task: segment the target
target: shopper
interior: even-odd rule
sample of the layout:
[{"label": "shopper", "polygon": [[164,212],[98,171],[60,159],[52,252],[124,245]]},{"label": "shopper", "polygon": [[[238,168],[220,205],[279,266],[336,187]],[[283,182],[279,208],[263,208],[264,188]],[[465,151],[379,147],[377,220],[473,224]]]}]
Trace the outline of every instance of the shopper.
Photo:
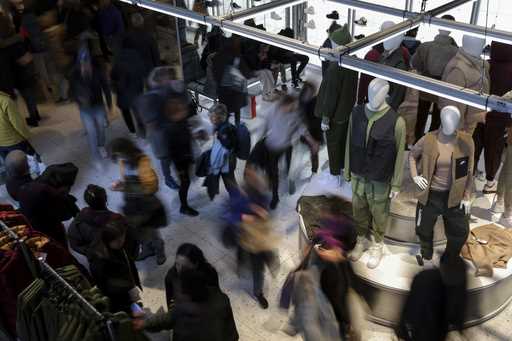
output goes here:
[{"label": "shopper", "polygon": [[220,103],[213,106],[210,110],[210,120],[214,128],[214,140],[210,154],[210,164],[209,173],[204,184],[207,186],[209,197],[213,199],[214,196],[219,193],[219,181],[221,177],[227,191],[231,194],[238,185],[234,173],[236,166],[236,158],[235,151],[237,147],[237,132],[235,126],[229,123],[227,109],[224,104]]},{"label": "shopper", "polygon": [[327,211],[319,215],[323,216],[319,227],[314,233],[313,241],[299,267],[288,275],[281,294],[280,303],[281,308],[288,308],[292,303],[295,309],[285,330],[287,334],[294,335],[300,332],[306,341],[330,340],[345,340],[348,333],[360,333],[358,322],[366,317],[358,315],[359,309],[356,305],[357,300],[349,297],[356,295],[351,285],[352,271],[347,255],[354,247],[356,243],[356,233],[354,224],[351,219],[338,212]]},{"label": "shopper", "polygon": [[408,51],[410,56],[413,56],[420,45],[421,43],[422,42],[416,39],[418,32],[418,27],[415,28],[410,30],[406,32],[404,38],[402,42],[402,46],[406,48]]},{"label": "shopper", "polygon": [[[299,86],[299,82],[302,82],[301,74],[307,65],[309,61],[309,57],[292,52],[281,48],[274,47],[269,50],[270,59],[282,64],[289,64],[291,68],[292,81],[292,85],[297,88]],[[295,34],[293,30],[289,27],[280,31],[278,34],[284,36],[288,38],[294,39]],[[297,67],[297,63],[299,63],[298,69]]]},{"label": "shopper", "polygon": [[105,147],[106,139],[106,130],[108,123],[107,113],[105,110],[104,94],[109,111],[112,109],[112,98],[109,83],[97,60],[92,58],[88,44],[84,44],[80,49],[77,62],[71,75],[71,84],[70,88],[71,96],[77,103],[79,108],[81,120],[87,134],[88,143],[93,160],[98,166],[101,159],[107,156]]},{"label": "shopper", "polygon": [[137,269],[134,260],[134,256],[137,249],[134,245],[127,237],[127,226],[122,220],[114,219],[109,221],[102,231],[100,240],[95,246],[94,251],[90,253],[88,259],[92,276],[96,284],[103,294],[109,298],[110,304],[110,311],[115,312],[123,311],[130,313],[130,305],[140,300],[138,289],[142,289]]},{"label": "shopper", "polygon": [[97,185],[89,184],[84,192],[83,197],[88,207],[83,208],[74,219],[68,229],[68,238],[71,249],[80,254],[87,256],[93,250],[92,246],[98,241],[104,228],[106,227],[107,223],[114,219],[117,219],[127,224],[125,218],[121,215],[109,210],[107,206],[107,194],[105,189]]},{"label": "shopper", "polygon": [[[322,119],[315,115],[315,111],[317,96],[316,94],[317,90],[313,84],[305,81],[299,95],[299,108],[300,116],[304,119],[310,136],[318,145],[322,145],[324,141],[323,134],[321,127]],[[319,166],[319,159],[318,148],[314,149],[310,148],[311,160],[311,168],[312,174],[316,174]],[[301,142],[307,143],[305,138],[301,136]],[[291,163],[291,154],[289,159]]]},{"label": "shopper", "polygon": [[20,188],[24,185],[32,181],[27,156],[23,151],[19,150],[14,150],[9,153],[5,159],[6,181],[5,185],[8,193],[13,200],[17,201],[19,200],[18,195]]},{"label": "shopper", "polygon": [[235,118],[235,124],[239,126],[240,122],[241,108],[247,105],[247,79],[251,78],[252,74],[245,61],[241,53],[240,38],[234,35],[230,38],[225,40],[222,50],[215,54],[213,58],[213,71],[217,88],[219,102],[226,105],[229,113],[233,113]]},{"label": "shopper", "polygon": [[207,286],[215,288],[219,288],[219,278],[216,270],[205,258],[203,252],[195,244],[185,243],[179,246],[176,253],[175,264],[168,271],[165,278],[166,301],[169,310],[171,310],[175,302],[183,299],[184,294],[182,288],[182,273],[190,270],[198,271],[203,274]]},{"label": "shopper", "polygon": [[100,37],[102,42],[102,48],[104,55],[107,59],[111,56],[115,56],[118,52],[120,47],[122,36],[124,32],[124,23],[121,12],[117,8],[112,2],[111,0],[98,0],[98,8],[94,20],[94,26]]},{"label": "shopper", "polygon": [[196,216],[200,213],[189,206],[188,199],[188,192],[191,182],[191,178],[190,174],[192,165],[194,161],[192,147],[192,135],[189,124],[188,117],[188,109],[185,96],[180,95],[167,99],[165,106],[165,112],[168,122],[165,131],[166,144],[169,157],[166,161],[168,162],[167,167],[169,169],[172,163],[175,167],[180,181],[179,190],[179,197],[181,205],[180,209],[180,213],[191,216]]},{"label": "shopper", "polygon": [[128,45],[123,41],[121,49],[118,55],[114,58],[114,62],[111,74],[111,79],[113,84],[113,88],[117,95],[117,105],[121,111],[125,123],[130,133],[135,134],[136,130],[131,110],[135,99],[138,95],[142,94],[144,90],[144,84],[146,72],[144,63],[139,53]]},{"label": "shopper", "polygon": [[183,299],[177,300],[173,306],[168,312],[158,314],[144,318],[136,318],[133,323],[135,331],[143,329],[150,332],[158,332],[164,330],[173,330],[173,341],[235,341],[239,339],[230,302],[228,296],[221,292],[218,288],[209,286],[202,272],[195,270],[184,270],[181,275],[181,289],[184,295]]},{"label": "shopper", "polygon": [[111,142],[109,148],[111,157],[113,161],[118,163],[120,169],[121,179],[112,185],[112,190],[124,192],[124,199],[123,212],[129,224],[135,228],[135,234],[137,239],[141,244],[141,251],[137,259],[139,261],[156,255],[156,261],[159,266],[166,262],[166,258],[164,244],[158,229],[167,226],[167,215],[163,205],[156,195],[158,188],[158,178],[151,164],[150,158],[141,151],[132,141],[124,138],[117,138]]}]

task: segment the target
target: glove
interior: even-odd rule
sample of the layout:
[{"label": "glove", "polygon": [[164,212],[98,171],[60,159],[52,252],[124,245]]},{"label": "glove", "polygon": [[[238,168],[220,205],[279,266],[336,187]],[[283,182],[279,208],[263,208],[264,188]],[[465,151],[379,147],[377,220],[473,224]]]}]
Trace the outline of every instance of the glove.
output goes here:
[{"label": "glove", "polygon": [[412,179],[421,190],[424,190],[428,188],[428,183],[427,179],[421,176],[416,176]]},{"label": "glove", "polygon": [[471,213],[471,201],[469,200],[462,200],[460,204],[460,209],[464,209],[466,215],[470,215]]},{"label": "glove", "polygon": [[321,126],[321,130],[325,132],[329,130],[330,128],[330,123],[329,125],[330,119],[327,117],[323,117],[322,119]]},{"label": "glove", "polygon": [[401,192],[397,191],[391,191],[389,195],[389,199],[393,199],[398,196],[398,194]]}]

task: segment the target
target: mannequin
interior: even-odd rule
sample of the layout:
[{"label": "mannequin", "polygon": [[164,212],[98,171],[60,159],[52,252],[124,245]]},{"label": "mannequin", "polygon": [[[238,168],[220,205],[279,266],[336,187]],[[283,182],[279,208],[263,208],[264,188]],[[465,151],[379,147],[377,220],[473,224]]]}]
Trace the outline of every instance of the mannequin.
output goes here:
[{"label": "mannequin", "polygon": [[[408,52],[402,50],[401,45],[404,37],[403,33],[387,40],[383,42],[384,51],[380,57],[379,63],[396,68],[404,70],[409,70],[409,63],[404,54],[408,57]],[[396,111],[405,98],[406,87],[393,83],[391,83],[389,93],[388,104]],[[396,24],[391,21],[386,21],[381,26],[381,30],[384,30]]]},{"label": "mannequin", "polygon": [[[406,133],[404,121],[386,101],[390,88],[388,81],[377,78],[370,82],[368,90],[369,103],[354,107],[349,125],[346,147],[345,165],[344,174],[346,180],[352,182],[352,196],[353,216],[358,232],[358,239],[357,244],[350,257],[354,261],[358,260],[366,250],[370,250],[367,266],[374,269],[378,266],[383,255],[383,238],[388,221],[389,209],[389,201],[398,195],[402,179],[404,153]],[[373,236],[371,243],[369,240],[370,232]]]},{"label": "mannequin", "polygon": [[419,190],[416,217],[416,233],[420,240],[421,254],[417,256],[417,260],[420,265],[432,266],[433,248],[433,228],[439,215],[443,216],[447,241],[445,253],[449,258],[458,256],[467,238],[469,231],[468,217],[471,209],[472,177],[474,158],[474,144],[470,135],[457,129],[460,123],[461,115],[457,107],[448,105],[441,110],[441,128],[437,131],[430,132],[420,139],[409,154],[409,162],[411,175]]},{"label": "mannequin", "polygon": [[[485,43],[485,39],[480,38],[467,35],[463,35],[463,46],[459,49],[457,53],[448,63],[444,69],[442,80],[469,89],[489,93],[490,89],[489,72],[489,64],[482,60],[481,56]],[[461,115],[460,128],[472,135],[478,122],[484,122],[486,112],[481,109],[476,108],[444,98],[439,98],[438,104],[440,108],[452,105],[458,108]]]},{"label": "mannequin", "polygon": [[[357,72],[340,67],[337,62],[329,62],[326,72],[322,80],[317,98],[317,102],[315,108],[315,115],[322,118],[321,129],[326,132],[326,136],[330,171],[331,175],[339,177],[344,164],[345,143],[349,118],[356,99],[358,76]],[[329,37],[332,42],[335,46],[346,45],[352,40],[346,24],[343,27],[331,33]]]}]

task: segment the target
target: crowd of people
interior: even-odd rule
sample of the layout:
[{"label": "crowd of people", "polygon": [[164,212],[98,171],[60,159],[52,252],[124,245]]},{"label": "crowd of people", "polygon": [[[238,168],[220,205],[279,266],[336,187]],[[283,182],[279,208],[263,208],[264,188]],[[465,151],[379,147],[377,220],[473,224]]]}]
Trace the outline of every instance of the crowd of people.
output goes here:
[{"label": "crowd of people", "polygon": [[[277,251],[280,239],[273,224],[271,211],[279,204],[280,160],[284,156],[289,173],[293,148],[302,142],[310,149],[312,174],[319,169],[319,149],[323,142],[322,119],[314,115],[317,90],[314,85],[301,79],[308,57],[238,36],[225,37],[218,27],[207,33],[201,28],[195,38],[196,45],[201,34],[205,43],[201,63],[219,102],[208,111],[212,132],[202,127],[197,105],[172,67],[163,65],[155,38],[145,28],[145,17],[137,11],[128,16],[108,0],[90,1],[37,1],[38,6],[28,6],[14,0],[7,2],[0,17],[0,61],[7,66],[0,75],[0,111],[7,114],[0,117],[0,155],[5,161],[8,193],[35,228],[87,258],[89,267],[83,270],[110,300],[112,311],[126,311],[133,315],[133,328],[152,332],[172,328],[175,341],[188,340],[231,341],[239,338],[229,298],[222,290],[217,272],[196,245],[185,243],[177,248],[174,263],[164,279],[168,312],[147,316],[139,311],[141,283],[136,262],[154,257],[158,265],[166,264],[166,245],[158,230],[170,223],[159,194],[160,181],[150,157],[138,146],[139,139],[147,139],[154,157],[160,162],[163,183],[178,194],[181,214],[194,217],[201,213],[190,205],[188,198],[193,174],[205,178],[204,185],[211,200],[218,194],[220,178],[229,196],[227,207],[223,217],[222,240],[226,248],[234,248],[239,267],[248,265],[253,277],[253,294],[260,307],[266,310],[270,305],[264,293],[265,267],[275,274],[279,266]],[[359,332],[349,302],[353,292],[348,255],[356,245],[357,236],[352,218],[327,211],[301,263],[288,277],[282,291],[280,307],[295,307],[286,333],[293,335],[300,332],[306,340],[348,340]],[[35,99],[35,84],[42,81],[57,103],[70,100],[76,103],[86,133],[91,157],[97,170],[102,170],[107,158],[119,166],[119,179],[112,184],[109,190],[123,192],[122,214],[108,209],[108,190],[95,184],[88,185],[82,196],[87,206],[80,209],[70,191],[77,171],[69,164],[58,165],[59,171],[73,179],[56,184],[31,176],[30,160],[41,161],[40,157],[30,142],[30,133],[26,125],[37,126],[41,119]],[[272,103],[263,126],[263,134],[251,150],[251,135],[241,120],[241,109],[247,105],[247,80],[254,77],[261,81],[264,100]],[[426,307],[435,310],[450,300],[450,293],[466,287],[459,280],[466,269],[458,260],[442,260],[441,267],[424,276],[428,282],[436,281],[437,287],[428,289],[429,297],[441,293],[446,300]],[[408,340],[435,339],[418,337],[434,330],[423,330],[420,317],[424,311],[415,307],[417,301],[424,303],[425,296],[412,294],[397,334]],[[38,46],[45,29],[33,19],[53,9],[65,30],[58,45]],[[112,90],[130,136],[108,140],[109,113],[114,107]],[[428,323],[437,324],[439,335],[445,335],[450,327],[462,328],[463,304]],[[289,92],[286,86],[277,87],[281,66],[290,64],[291,84],[297,91]],[[16,106],[17,96],[22,96],[30,116],[24,121]],[[411,55],[422,49],[409,38],[402,47]],[[241,181],[234,176],[239,160],[247,160]],[[213,141],[211,148],[198,156],[198,146],[209,140]],[[294,31],[287,27],[278,34],[293,38]],[[295,193],[294,176],[289,176],[289,194]],[[258,29],[266,29],[249,19],[245,24]],[[426,291],[420,277],[412,285]],[[62,223],[73,219],[67,231]]]}]

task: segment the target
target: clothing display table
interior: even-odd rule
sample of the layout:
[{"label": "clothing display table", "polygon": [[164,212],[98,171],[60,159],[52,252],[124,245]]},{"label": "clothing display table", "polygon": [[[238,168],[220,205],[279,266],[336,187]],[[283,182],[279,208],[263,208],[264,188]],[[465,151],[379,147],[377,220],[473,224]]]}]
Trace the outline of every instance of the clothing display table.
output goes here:
[{"label": "clothing display table", "polygon": [[[420,252],[414,230],[416,199],[408,188],[412,188],[412,180],[404,180],[403,192],[391,204],[392,218],[386,234],[383,259],[377,269],[369,269],[366,265],[369,256],[366,252],[359,261],[351,263],[356,277],[354,282],[359,293],[365,298],[371,309],[370,320],[376,323],[388,326],[394,326],[399,322],[401,311],[409,292],[411,283],[415,275],[424,269],[417,264],[415,256]],[[480,324],[500,313],[512,299],[512,262],[504,269],[494,269],[493,277],[475,277],[475,267],[468,261],[468,307],[465,322],[466,327]],[[320,213],[323,207],[336,207],[341,212],[351,215],[350,192],[350,184],[335,185],[333,178],[329,179],[329,175],[320,174],[307,185],[297,204],[300,225],[299,246],[301,250],[309,244],[315,229],[318,225]],[[437,222],[436,230],[435,258],[439,259],[445,247],[442,222]],[[480,220],[478,226],[488,223]],[[337,195],[338,199],[331,196]]]}]

